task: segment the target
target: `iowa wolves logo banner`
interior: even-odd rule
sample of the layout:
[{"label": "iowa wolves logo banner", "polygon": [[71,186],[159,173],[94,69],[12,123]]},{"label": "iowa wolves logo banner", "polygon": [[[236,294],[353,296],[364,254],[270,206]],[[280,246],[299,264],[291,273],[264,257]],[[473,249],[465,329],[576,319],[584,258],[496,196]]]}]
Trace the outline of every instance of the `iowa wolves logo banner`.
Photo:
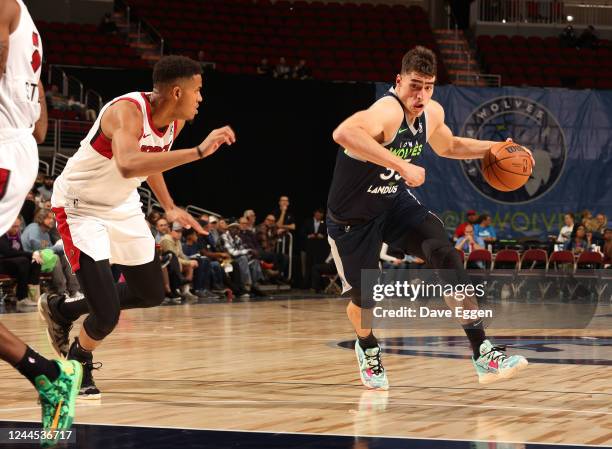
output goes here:
[{"label": "iowa wolves logo banner", "polygon": [[[533,175],[524,187],[514,192],[498,192],[485,182],[480,171],[480,161],[456,161],[439,157],[428,147],[420,162],[426,169],[426,184],[413,191],[428,207],[441,216],[449,230],[465,220],[464,211],[471,209],[491,214],[499,238],[527,236],[543,237],[557,233],[563,224],[563,213],[590,209],[594,214],[601,212],[610,217],[612,213],[612,108],[612,91],[572,91],[563,89],[515,88],[463,88],[452,86],[436,86],[433,98],[443,105],[446,113],[446,122],[455,135],[487,140],[502,141],[509,137],[532,150],[536,163]],[[388,89],[388,85],[378,84],[377,91],[378,98]]]}]

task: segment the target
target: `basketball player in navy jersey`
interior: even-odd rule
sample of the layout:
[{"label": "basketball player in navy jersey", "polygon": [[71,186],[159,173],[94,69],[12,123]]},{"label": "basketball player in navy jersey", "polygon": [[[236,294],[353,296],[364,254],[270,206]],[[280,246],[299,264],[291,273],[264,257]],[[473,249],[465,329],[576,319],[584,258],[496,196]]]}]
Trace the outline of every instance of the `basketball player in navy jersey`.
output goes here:
[{"label": "basketball player in navy jersey", "polygon": [[[450,242],[440,219],[417,200],[408,189],[424,184],[426,176],[425,169],[415,164],[428,143],[439,156],[455,159],[482,159],[495,142],[454,136],[444,121],[444,111],[441,105],[431,99],[436,78],[436,56],[430,49],[417,46],[404,55],[401,69],[394,86],[368,109],[354,114],[339,125],[333,134],[334,141],[341,145],[329,193],[327,222],[329,239],[335,263],[343,283],[343,292],[350,292],[351,299],[346,311],[358,337],[355,347],[362,382],[369,388],[387,390],[389,384],[381,359],[381,349],[371,329],[362,327],[362,312],[374,307],[370,301],[363,303],[360,289],[362,269],[379,269],[379,252],[383,242],[425,260],[429,267],[453,270],[452,283],[470,283],[457,252]],[[506,356],[504,347],[493,345],[486,337],[482,321],[465,321],[461,322],[473,349],[473,361],[480,383],[490,383],[502,378],[510,378],[529,362],[521,355]],[[461,304],[464,308],[474,310],[479,307],[473,297]],[[450,306],[453,298],[445,298]]]},{"label": "basketball player in navy jersey", "polygon": [[[42,56],[42,43],[37,29],[22,0],[0,0],[0,235],[4,234],[13,223],[18,215],[27,193],[32,188],[38,169],[38,152],[37,143],[44,141],[47,130],[47,113],[43,88],[40,80]],[[51,431],[66,430],[71,426],[75,409],[75,402],[81,381],[82,369],[78,363],[71,361],[49,360],[37,353],[0,324],[0,358],[12,365],[33,384],[38,392],[42,409],[42,425],[46,432],[41,442],[44,447],[50,447],[57,442],[59,434]]]}]

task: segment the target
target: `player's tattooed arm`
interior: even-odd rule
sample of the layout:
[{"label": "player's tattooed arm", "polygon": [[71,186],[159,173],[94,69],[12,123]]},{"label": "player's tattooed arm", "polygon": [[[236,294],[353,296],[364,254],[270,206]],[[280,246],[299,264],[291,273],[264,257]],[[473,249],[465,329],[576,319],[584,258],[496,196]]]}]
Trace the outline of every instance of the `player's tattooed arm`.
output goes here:
[{"label": "player's tattooed arm", "polygon": [[431,134],[428,139],[428,142],[435,152],[440,156],[453,159],[480,159],[484,157],[487,152],[495,142],[454,136],[451,130],[444,122],[444,110],[440,104],[432,100],[429,105],[428,111],[428,122],[431,126],[432,130]]}]

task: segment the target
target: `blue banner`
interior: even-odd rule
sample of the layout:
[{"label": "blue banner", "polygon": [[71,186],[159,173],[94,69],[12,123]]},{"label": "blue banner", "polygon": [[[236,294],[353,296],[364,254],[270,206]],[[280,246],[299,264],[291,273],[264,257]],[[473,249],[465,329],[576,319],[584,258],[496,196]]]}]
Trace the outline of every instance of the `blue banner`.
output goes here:
[{"label": "blue banner", "polygon": [[[446,123],[455,135],[486,140],[502,141],[509,137],[532,151],[536,162],[535,169],[526,185],[514,192],[499,192],[488,185],[481,174],[480,161],[459,161],[438,157],[430,147],[419,162],[426,168],[426,183],[413,191],[419,199],[442,218],[449,229],[464,221],[466,210],[473,209],[491,214],[499,238],[514,238],[523,236],[544,237],[557,234],[563,223],[563,214],[567,212],[577,213],[585,209],[611,217],[612,213],[612,92],[608,91],[526,88],[470,88],[451,86],[436,86],[433,98],[444,107]],[[377,97],[385,92],[390,85],[377,84]]]}]

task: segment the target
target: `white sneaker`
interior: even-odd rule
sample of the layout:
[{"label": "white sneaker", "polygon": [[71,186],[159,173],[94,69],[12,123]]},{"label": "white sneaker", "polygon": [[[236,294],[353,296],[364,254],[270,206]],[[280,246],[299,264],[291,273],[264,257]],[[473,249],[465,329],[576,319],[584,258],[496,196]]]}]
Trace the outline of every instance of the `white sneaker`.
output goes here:
[{"label": "white sneaker", "polygon": [[28,312],[33,311],[34,308],[37,308],[38,304],[38,302],[33,300],[29,298],[27,298],[17,302],[16,306],[16,310],[20,312]]},{"label": "white sneaker", "polygon": [[72,295],[67,296],[66,299],[69,302],[76,301],[84,299],[85,296],[84,295],[81,291],[77,291]]}]

